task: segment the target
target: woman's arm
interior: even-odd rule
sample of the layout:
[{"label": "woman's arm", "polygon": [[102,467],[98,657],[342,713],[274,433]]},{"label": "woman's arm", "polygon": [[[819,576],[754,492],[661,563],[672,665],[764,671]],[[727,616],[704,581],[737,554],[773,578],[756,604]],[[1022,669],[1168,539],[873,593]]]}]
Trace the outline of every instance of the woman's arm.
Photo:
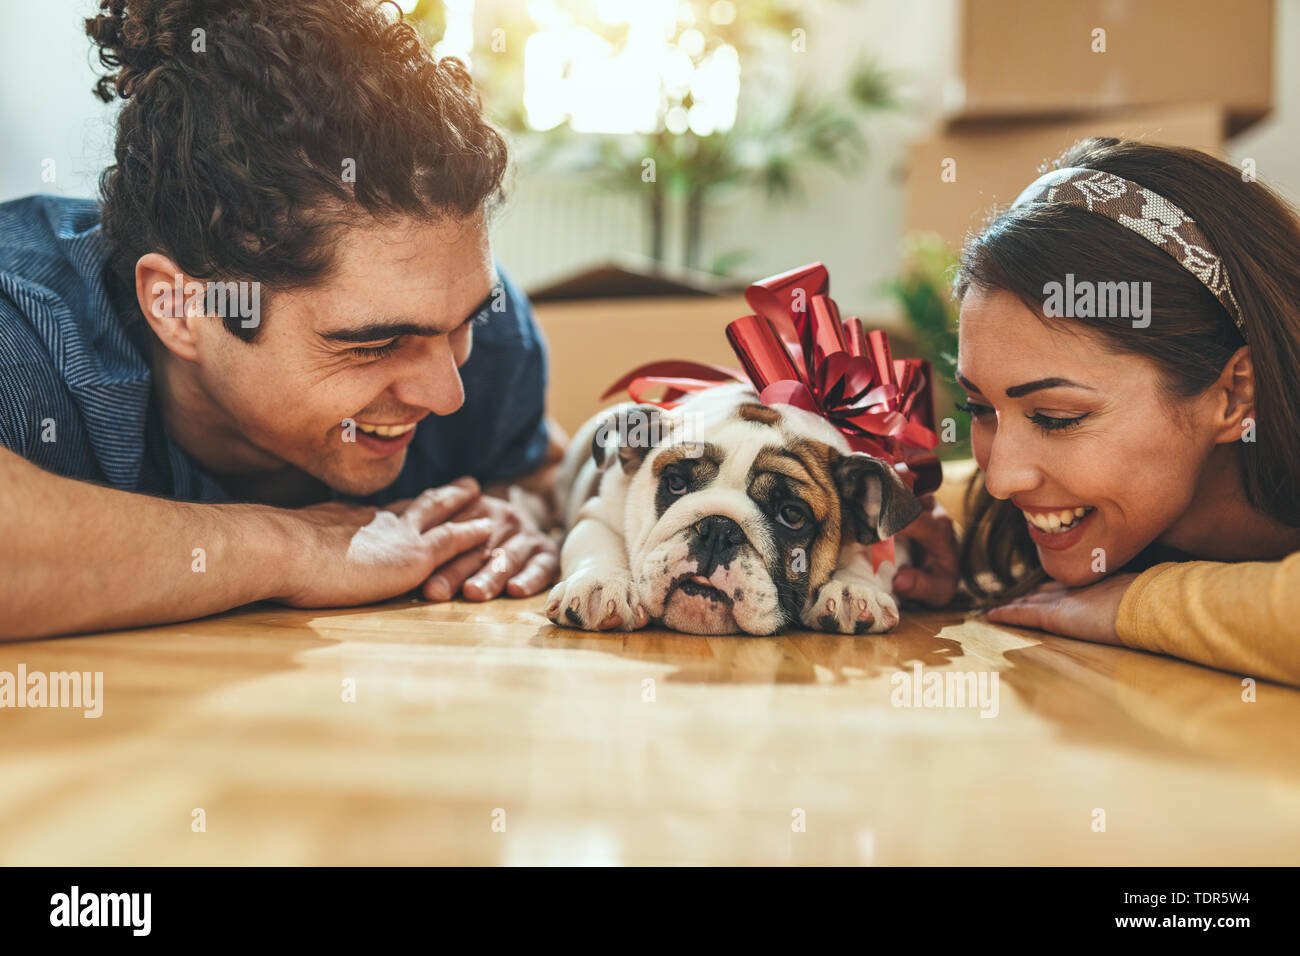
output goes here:
[{"label": "woman's arm", "polygon": [[1157,565],[1140,575],[1130,586],[1119,607],[1116,623],[1117,636],[1126,646],[1165,653],[1234,672],[1300,685],[1300,552],[1281,561],[1226,564],[1200,561]]},{"label": "woman's arm", "polygon": [[1069,589],[1052,582],[1028,596],[988,611],[989,620],[999,623],[1036,628],[1065,636],[1162,653],[1225,670],[1300,686],[1300,556],[1299,552],[1279,562],[1218,563],[1201,561],[1160,564],[1139,575],[1115,575],[1089,587]]}]

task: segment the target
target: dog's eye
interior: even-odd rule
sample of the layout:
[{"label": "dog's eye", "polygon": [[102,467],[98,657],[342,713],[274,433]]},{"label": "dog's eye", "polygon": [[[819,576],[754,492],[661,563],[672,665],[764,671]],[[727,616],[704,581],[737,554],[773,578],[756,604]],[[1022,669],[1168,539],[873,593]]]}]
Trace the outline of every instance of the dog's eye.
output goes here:
[{"label": "dog's eye", "polygon": [[685,494],[687,488],[687,481],[680,474],[674,473],[669,473],[666,478],[666,486],[668,491],[675,495]]},{"label": "dog's eye", "polygon": [[804,527],[807,519],[803,509],[796,505],[787,503],[780,508],[777,513],[777,518],[780,523],[793,530],[798,530]]}]

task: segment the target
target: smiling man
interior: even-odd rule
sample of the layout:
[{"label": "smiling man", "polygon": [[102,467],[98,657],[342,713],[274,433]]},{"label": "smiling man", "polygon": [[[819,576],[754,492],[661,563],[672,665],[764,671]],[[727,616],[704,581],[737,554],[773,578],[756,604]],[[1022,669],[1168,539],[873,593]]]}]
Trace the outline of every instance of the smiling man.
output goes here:
[{"label": "smiling man", "polygon": [[0,537],[0,637],[28,637],[186,619],[266,598],[309,607],[368,603],[418,589],[431,600],[532,595],[551,583],[558,563],[543,508],[562,447],[544,418],[545,348],[526,300],[494,266],[487,230],[507,164],[505,143],[484,118],[468,76],[456,60],[435,60],[412,28],[369,0],[104,0],[86,27],[110,73],[96,87],[101,99],[125,99],[118,121],[115,164],[102,177],[103,203],[40,196],[0,205]]}]

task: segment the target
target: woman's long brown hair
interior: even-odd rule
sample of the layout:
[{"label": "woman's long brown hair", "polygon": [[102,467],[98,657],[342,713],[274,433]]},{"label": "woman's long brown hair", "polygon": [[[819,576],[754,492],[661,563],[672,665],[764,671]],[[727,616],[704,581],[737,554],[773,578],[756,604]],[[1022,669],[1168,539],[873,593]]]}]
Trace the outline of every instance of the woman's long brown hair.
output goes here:
[{"label": "woman's long brown hair", "polygon": [[[1062,281],[1067,273],[1095,282],[1151,281],[1151,323],[1138,330],[1128,318],[1042,319],[1055,327],[1098,333],[1107,351],[1143,356],[1157,366],[1165,393],[1173,404],[1205,392],[1241,345],[1249,343],[1255,378],[1255,441],[1237,443],[1243,484],[1251,505],[1282,524],[1300,528],[1300,222],[1287,202],[1231,165],[1193,149],[1093,138],[1075,145],[1051,167],[1093,167],[1138,183],[1180,207],[1195,220],[1226,267],[1243,318],[1244,336],[1222,305],[1179,261],[1119,223],[1077,207],[1035,203],[1002,212],[965,245],[954,287],[959,300],[970,288],[1013,293],[1041,318],[1045,284]],[[1012,503],[989,496],[978,472],[967,492],[967,518],[961,546],[962,578],[978,600],[1002,599],[1028,590],[1044,578],[1025,520]]]}]

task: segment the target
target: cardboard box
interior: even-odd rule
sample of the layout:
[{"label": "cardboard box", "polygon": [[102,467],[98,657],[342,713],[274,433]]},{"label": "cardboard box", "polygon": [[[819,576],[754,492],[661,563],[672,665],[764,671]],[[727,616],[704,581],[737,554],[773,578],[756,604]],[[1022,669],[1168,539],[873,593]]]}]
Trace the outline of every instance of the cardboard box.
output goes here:
[{"label": "cardboard box", "polygon": [[[710,297],[626,298],[535,303],[534,312],[549,346],[550,376],[547,399],[548,413],[570,434],[597,411],[627,398],[623,395],[603,400],[599,396],[612,383],[640,364],[667,359],[685,359],[739,369],[739,363],[726,340],[725,326],[736,318],[753,313],[741,295]],[[881,320],[868,320],[868,327],[887,329],[895,357],[916,356],[916,348],[905,330]]]},{"label": "cardboard box", "polygon": [[[948,107],[954,119],[1060,115],[1089,110],[1202,102],[1222,104],[1228,112],[1228,132],[1233,135],[1268,114],[1273,106],[1274,0],[1002,0],[961,0],[955,75],[949,85]],[[1105,52],[1093,52],[1102,36],[1096,30],[1104,30]]]},{"label": "cardboard box", "polygon": [[713,297],[648,297],[548,302],[535,303],[534,312],[549,346],[550,380],[547,399],[548,412],[570,435],[593,414],[627,396],[601,400],[600,395],[613,382],[638,365],[657,360],[682,359],[739,367],[724,333],[727,323],[751,312],[742,295]]},{"label": "cardboard box", "polygon": [[[1158,110],[1094,116],[1061,122],[1001,122],[959,127],[910,146],[905,199],[905,229],[909,232],[935,232],[957,249],[968,232],[976,231],[998,210],[1006,208],[1046,165],[1079,140],[1094,136],[1109,136],[1197,148],[1216,155],[1223,155],[1225,111],[1218,105],[1195,105]],[[944,170],[950,170],[955,178],[946,182]]]}]

